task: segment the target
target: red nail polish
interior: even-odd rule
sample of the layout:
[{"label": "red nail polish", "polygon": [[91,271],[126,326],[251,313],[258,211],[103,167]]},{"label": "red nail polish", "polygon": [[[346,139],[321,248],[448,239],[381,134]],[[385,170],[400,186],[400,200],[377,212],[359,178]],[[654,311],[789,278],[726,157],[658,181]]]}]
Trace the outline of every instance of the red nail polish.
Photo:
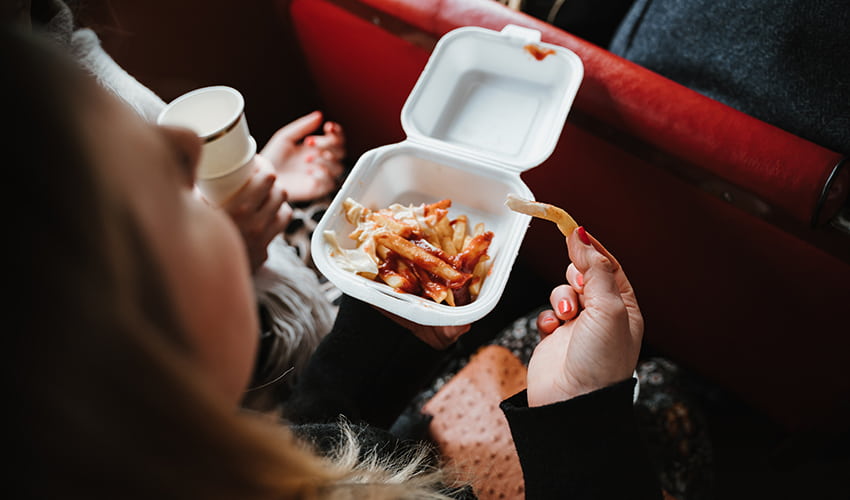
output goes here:
[{"label": "red nail polish", "polygon": [[586,231],[582,225],[575,230],[578,234],[580,241],[587,245],[591,245],[591,241]]},{"label": "red nail polish", "polygon": [[304,161],[307,163],[312,163],[314,160],[315,159],[313,155],[307,155],[304,157]]},{"label": "red nail polish", "polygon": [[315,144],[315,138],[311,136],[312,137],[307,137],[304,142],[306,146],[314,146]]},{"label": "red nail polish", "polygon": [[563,315],[565,315],[571,312],[572,308],[572,306],[570,302],[566,299],[562,299],[558,304],[558,308],[559,312]]},{"label": "red nail polish", "polygon": [[584,286],[584,281],[583,274],[580,273],[576,275],[576,282],[577,286],[582,287]]}]

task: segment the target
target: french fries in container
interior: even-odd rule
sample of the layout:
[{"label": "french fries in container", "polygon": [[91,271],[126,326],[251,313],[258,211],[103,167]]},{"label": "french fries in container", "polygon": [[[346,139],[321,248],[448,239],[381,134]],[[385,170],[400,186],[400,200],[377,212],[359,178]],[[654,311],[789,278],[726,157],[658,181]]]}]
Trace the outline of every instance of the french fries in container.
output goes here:
[{"label": "french fries in container", "polygon": [[501,32],[475,27],[458,28],[441,38],[400,113],[406,140],[365,152],[359,159],[314,231],[311,246],[316,267],[342,292],[421,325],[460,325],[474,322],[493,310],[501,297],[531,218],[504,205],[509,194],[533,201],[532,193],[519,176],[542,162],[552,153],[584,73],[580,58],[566,48],[540,42],[540,32],[508,24]]}]

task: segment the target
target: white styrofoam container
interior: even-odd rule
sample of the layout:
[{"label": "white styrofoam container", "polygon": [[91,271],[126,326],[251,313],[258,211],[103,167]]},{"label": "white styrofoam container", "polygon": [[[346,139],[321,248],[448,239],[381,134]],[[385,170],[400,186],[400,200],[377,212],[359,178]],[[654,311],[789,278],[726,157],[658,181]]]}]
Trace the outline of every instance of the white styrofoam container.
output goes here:
[{"label": "white styrofoam container", "polygon": [[[509,192],[533,200],[533,195],[519,174],[542,163],[553,151],[583,76],[583,66],[577,55],[565,48],[540,42],[540,32],[508,24],[501,32],[472,26],[451,31],[440,39],[400,114],[407,140],[370,150],[360,157],[315,230],[311,243],[313,258],[319,270],[343,292],[421,325],[460,325],[474,322],[489,313],[500,299],[531,218],[511,211],[503,204]],[[395,290],[386,285],[341,269],[330,255],[331,248],[322,236],[325,230],[335,231],[342,246],[353,249],[356,243],[346,236],[355,228],[346,221],[341,203],[349,197],[371,209],[382,209],[393,203],[408,204],[430,203],[447,198],[453,200],[448,216],[468,215],[470,227],[481,221],[495,235],[488,251],[493,265],[477,299],[468,305],[453,307]],[[529,44],[554,52],[539,60],[526,48]]]}]

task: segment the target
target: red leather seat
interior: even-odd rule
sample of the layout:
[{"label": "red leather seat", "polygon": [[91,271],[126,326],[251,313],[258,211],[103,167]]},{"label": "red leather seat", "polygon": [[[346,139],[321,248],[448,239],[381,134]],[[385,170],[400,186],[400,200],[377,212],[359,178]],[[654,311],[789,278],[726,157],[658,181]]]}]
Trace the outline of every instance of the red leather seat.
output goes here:
[{"label": "red leather seat", "polygon": [[[437,38],[458,26],[475,25],[498,30],[509,23],[541,30],[543,41],[565,46],[578,54],[585,64],[585,76],[557,148],[548,161],[522,175],[538,199],[563,206],[616,254],[634,283],[646,320],[646,344],[728,389],[787,428],[845,428],[850,417],[850,323],[847,319],[850,302],[850,237],[824,223],[847,197],[847,169],[824,190],[842,156],[721,104],[547,24],[489,0],[279,0],[282,15],[289,15],[324,109],[346,127],[352,155],[404,139],[399,113]],[[549,224],[533,222],[519,257],[552,283],[561,282],[567,261],[563,240]]]}]

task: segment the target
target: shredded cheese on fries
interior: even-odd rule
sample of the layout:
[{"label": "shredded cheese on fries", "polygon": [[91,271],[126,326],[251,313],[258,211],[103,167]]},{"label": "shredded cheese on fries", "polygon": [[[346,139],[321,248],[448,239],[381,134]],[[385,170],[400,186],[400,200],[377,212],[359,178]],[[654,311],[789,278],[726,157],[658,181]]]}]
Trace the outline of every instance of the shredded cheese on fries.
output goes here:
[{"label": "shredded cheese on fries", "polygon": [[462,215],[452,220],[447,214],[452,200],[442,200],[431,204],[409,205],[393,204],[384,209],[372,211],[349,197],[343,203],[343,209],[347,221],[356,227],[348,236],[358,243],[355,249],[342,248],[334,231],[325,231],[324,237],[331,249],[331,256],[341,268],[373,280],[384,282],[396,290],[429,298],[436,302],[456,306],[468,304],[479,295],[482,283],[490,268],[490,259],[487,252],[494,233],[485,230],[482,222],[470,230],[467,216]]}]

